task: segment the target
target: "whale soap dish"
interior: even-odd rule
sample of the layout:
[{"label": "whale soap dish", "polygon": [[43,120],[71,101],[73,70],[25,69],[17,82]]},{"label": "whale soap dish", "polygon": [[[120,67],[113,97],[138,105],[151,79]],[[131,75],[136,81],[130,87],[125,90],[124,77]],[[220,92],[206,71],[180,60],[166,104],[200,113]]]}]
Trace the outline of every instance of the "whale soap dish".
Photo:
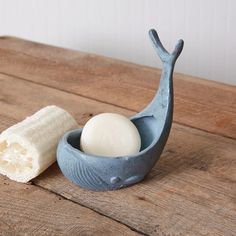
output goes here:
[{"label": "whale soap dish", "polygon": [[74,130],[66,133],[59,142],[57,150],[57,160],[60,168],[64,175],[74,183],[84,188],[97,191],[115,190],[124,187],[140,182],[147,175],[158,160],[163,150],[168,138],[172,124],[174,96],[173,93],[173,72],[175,63],[181,52],[184,44],[183,40],[178,41],[174,50],[171,54],[164,48],[156,32],[153,28],[149,33],[151,40],[158,55],[162,62],[163,67],[158,91],[148,106],[130,119],[138,129],[141,139],[141,148],[140,152],[134,155],[128,156],[106,157],[87,154],[80,150],[80,140],[82,129]]}]

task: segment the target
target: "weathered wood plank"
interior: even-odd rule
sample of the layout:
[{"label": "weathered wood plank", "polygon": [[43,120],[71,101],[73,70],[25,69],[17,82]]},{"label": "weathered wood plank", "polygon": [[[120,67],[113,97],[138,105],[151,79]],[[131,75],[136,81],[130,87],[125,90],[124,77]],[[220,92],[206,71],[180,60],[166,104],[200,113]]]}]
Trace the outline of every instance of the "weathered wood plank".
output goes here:
[{"label": "weathered wood plank", "polygon": [[33,185],[20,184],[6,179],[0,175],[0,235],[62,235],[139,235],[125,226],[93,211],[89,209],[67,200]]},{"label": "weathered wood plank", "polygon": [[122,114],[132,115],[134,112],[131,111],[129,112],[113,105],[109,105],[101,102],[97,102],[86,98],[71,94],[67,92],[58,91],[57,89],[50,88],[21,80],[8,76],[0,74],[0,111],[1,117],[0,124],[0,128],[6,127],[6,124],[10,125],[16,123],[14,122],[24,119],[28,115],[33,113],[45,106],[54,104],[59,106],[65,109],[71,113],[80,124],[84,124],[92,116],[104,112],[116,112]]},{"label": "weathered wood plank", "polygon": [[[59,194],[78,203],[93,209],[134,228],[141,232],[152,235],[236,235],[236,162],[235,158],[236,148],[236,141],[180,125],[174,124],[167,146],[160,160],[147,178],[140,184],[122,190],[110,192],[93,192],[82,189],[67,181],[55,164],[32,182],[37,185]],[[12,124],[13,120],[19,120],[45,105],[55,103],[63,107],[75,115],[78,121],[83,124],[88,117],[81,114],[88,114],[92,111],[99,112],[108,110],[130,115],[130,111],[113,106],[74,95],[32,83],[1,75],[0,80],[0,94],[4,95],[0,101],[0,121],[3,114],[4,122],[0,126],[1,130]],[[9,123],[6,115],[10,117]]]},{"label": "weathered wood plank", "polygon": [[[126,108],[137,111],[143,108],[152,98],[158,84],[160,75],[160,70],[120,61],[109,58],[92,55],[40,44],[11,37],[0,37],[0,72],[17,76],[39,83],[58,88],[67,91]],[[174,121],[183,124],[236,139],[236,88],[234,87],[203,80],[192,77],[179,74],[175,74],[175,108]]]}]

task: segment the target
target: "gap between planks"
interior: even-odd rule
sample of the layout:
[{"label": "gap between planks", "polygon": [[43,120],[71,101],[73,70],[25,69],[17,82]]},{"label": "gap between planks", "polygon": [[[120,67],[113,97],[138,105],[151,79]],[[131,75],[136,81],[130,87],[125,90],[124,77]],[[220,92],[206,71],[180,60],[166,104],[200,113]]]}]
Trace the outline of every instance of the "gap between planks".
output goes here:
[{"label": "gap between planks", "polygon": [[23,184],[17,183],[6,178],[7,177],[0,176],[0,182],[1,188],[0,197],[0,235],[67,235],[70,233],[73,235],[95,235],[93,234],[103,235],[106,233],[113,236],[115,231],[121,234],[136,235],[141,235],[137,231],[133,230],[121,223],[107,217],[79,204],[69,200],[59,195],[38,186],[31,184]]},{"label": "gap between planks", "polygon": [[65,200],[69,201],[81,206],[89,209],[94,212],[95,212],[100,215],[104,217],[106,217],[120,224],[125,226],[131,230],[141,235],[147,236],[149,235],[123,222],[116,219],[115,218],[102,213],[103,212],[98,211],[91,207],[87,205],[80,203],[79,203],[72,199],[69,199],[62,195],[56,192],[51,189],[46,188],[40,185],[36,185],[38,184],[33,180],[32,179],[31,184],[38,188],[42,189],[47,192],[49,192],[58,196]]},{"label": "gap between planks", "polygon": [[128,110],[133,112],[137,112],[138,111],[134,110],[121,106],[111,103],[104,101],[91,97],[80,94],[74,93],[75,92],[70,92],[66,90],[63,90],[63,89],[48,85],[49,84],[40,83],[35,81],[29,80],[25,78],[11,74],[2,72],[0,72],[0,75],[3,75],[11,77],[24,81],[28,83],[30,83],[46,87],[60,91],[68,94],[72,94],[76,96],[81,97],[92,100],[97,102],[102,103],[109,105],[115,106],[119,108]]}]

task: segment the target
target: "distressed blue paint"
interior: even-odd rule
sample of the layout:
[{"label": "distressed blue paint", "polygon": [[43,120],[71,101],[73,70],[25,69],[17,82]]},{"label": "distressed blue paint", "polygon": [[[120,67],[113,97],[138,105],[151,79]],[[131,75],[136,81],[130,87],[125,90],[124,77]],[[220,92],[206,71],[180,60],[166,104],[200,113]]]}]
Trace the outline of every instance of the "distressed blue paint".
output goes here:
[{"label": "distressed blue paint", "polygon": [[131,156],[109,157],[105,157],[85,154],[79,148],[79,142],[82,129],[74,130],[66,133],[60,141],[57,150],[57,160],[60,168],[65,176],[74,183],[80,185],[81,187],[97,191],[114,190],[134,184],[142,180],[148,174],[159,158],[163,150],[169,135],[172,123],[173,113],[173,104],[174,100],[173,93],[173,72],[175,63],[183,48],[184,43],[183,40],[179,40],[172,54],[169,54],[163,46],[155,30],[151,29],[149,34],[155,49],[163,64],[163,68],[158,91],[149,105],[142,111],[130,119],[135,125],[139,131],[142,143],[141,149],[139,153]]}]

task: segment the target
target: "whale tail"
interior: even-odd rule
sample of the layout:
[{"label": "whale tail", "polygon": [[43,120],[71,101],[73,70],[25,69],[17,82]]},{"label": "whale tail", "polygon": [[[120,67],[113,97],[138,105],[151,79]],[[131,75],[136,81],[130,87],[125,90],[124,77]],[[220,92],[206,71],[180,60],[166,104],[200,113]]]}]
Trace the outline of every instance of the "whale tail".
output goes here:
[{"label": "whale tail", "polygon": [[160,40],[156,30],[153,29],[149,30],[149,35],[152,42],[155,50],[157,54],[161,60],[163,64],[162,72],[160,80],[159,88],[151,102],[146,106],[146,108],[130,119],[146,116],[153,116],[157,118],[159,122],[160,127],[164,126],[166,122],[172,123],[173,103],[173,72],[175,64],[177,59],[181,53],[184,45],[184,41],[182,39],[178,40],[178,41],[172,53],[170,53],[165,49]]},{"label": "whale tail", "polygon": [[170,53],[166,50],[162,44],[156,31],[157,30],[152,29],[150,30],[149,31],[149,35],[152,42],[154,46],[155,50],[163,63],[163,64],[168,63],[175,64],[175,63],[177,59],[181,53],[184,45],[184,41],[182,39],[178,40],[177,44],[176,44],[175,48],[172,53]]}]

